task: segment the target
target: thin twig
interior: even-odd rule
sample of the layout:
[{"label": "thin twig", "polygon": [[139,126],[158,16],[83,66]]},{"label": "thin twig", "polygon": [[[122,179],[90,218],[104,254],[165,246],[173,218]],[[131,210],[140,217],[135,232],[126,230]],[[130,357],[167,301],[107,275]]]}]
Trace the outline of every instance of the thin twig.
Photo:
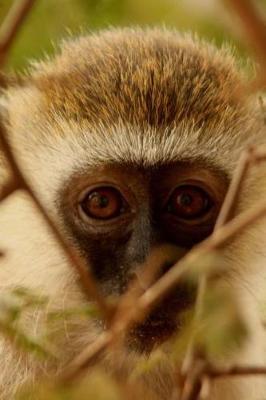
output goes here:
[{"label": "thin twig", "polygon": [[186,380],[185,381],[183,390],[181,395],[180,400],[197,400],[201,390],[202,384],[202,380],[206,370],[206,362],[197,360],[188,375]]},{"label": "thin twig", "polygon": [[[18,166],[17,162],[12,149],[8,142],[6,133],[2,121],[0,121],[0,147],[7,159],[13,174],[13,183],[15,181],[19,188],[26,190],[29,193],[46,222],[49,226],[61,248],[63,249],[70,263],[77,271],[84,289],[89,298],[94,298],[98,305],[101,312],[107,319],[108,322],[111,317],[111,312],[103,297],[100,293],[94,280],[88,268],[75,250],[70,248],[68,243],[62,236],[59,230],[46,211],[41,201],[27,180],[22,170]],[[22,24],[29,12],[35,0],[23,0],[15,3],[5,20],[0,31],[0,66],[3,65],[7,55]],[[11,181],[9,190],[13,184]],[[17,189],[15,185],[13,189]]]},{"label": "thin twig", "polygon": [[78,378],[83,371],[91,366],[102,356],[104,352],[109,346],[114,339],[115,339],[114,334],[111,330],[101,333],[93,342],[86,346],[84,350],[78,354],[66,368],[58,379],[58,383],[69,383]]},{"label": "thin twig", "polygon": [[213,379],[218,379],[231,377],[235,377],[253,375],[266,375],[266,366],[233,366],[225,368],[220,368],[212,366],[207,369],[207,375]]},{"label": "thin twig", "polygon": [[239,18],[247,40],[248,40],[250,49],[254,52],[256,57],[259,62],[258,72],[257,76],[254,81],[251,82],[249,86],[249,91],[254,92],[262,88],[265,88],[266,84],[265,67],[266,69],[266,25],[265,21],[257,11],[253,5],[251,0],[224,0],[224,2],[228,4],[231,9],[235,11],[236,15],[241,18]]},{"label": "thin twig", "polygon": [[223,203],[215,225],[215,229],[217,229],[223,225],[229,220],[233,213],[235,204],[236,204],[239,197],[240,191],[250,165],[250,164],[254,151],[253,147],[249,147],[246,151],[243,152],[241,156],[230,184],[225,198]]},{"label": "thin twig", "polygon": [[[191,369],[188,374],[188,379],[185,380],[184,388],[181,395],[180,400],[196,400],[199,398],[202,388],[203,383],[207,379],[209,387],[209,379],[225,379],[237,377],[244,377],[257,375],[266,375],[266,366],[243,366],[239,365],[226,367],[217,367],[212,365],[208,365],[208,363],[200,360],[196,360],[194,365]],[[210,389],[208,386],[208,393]]]},{"label": "thin twig", "polygon": [[251,50],[255,50],[257,56],[262,65],[266,66],[266,25],[265,21],[257,11],[253,5],[251,0],[225,0],[232,10],[234,10],[236,14],[240,19],[244,31],[247,39],[251,48]]},{"label": "thin twig", "polygon": [[[265,21],[262,21],[249,0],[226,0],[235,10],[242,21],[247,37],[254,46],[258,58],[261,64],[259,78],[250,86],[253,91],[266,84],[265,74],[263,72],[263,66],[266,66],[266,28]],[[256,160],[256,155],[252,146],[242,155],[235,172],[215,225],[215,232],[227,222],[229,221],[232,216],[239,197],[240,190],[245,179],[250,166],[261,160],[260,155]],[[191,342],[186,353],[182,367],[186,374],[186,378],[182,392],[181,398],[185,400],[194,399],[198,399],[201,389],[202,380],[200,378],[194,382],[193,377],[187,372],[194,362],[198,363],[195,358],[194,337],[192,337]],[[206,288],[207,280],[207,276],[202,276],[199,283],[198,293],[195,306],[195,325],[201,317],[202,303]],[[187,387],[191,388],[187,394],[186,391]],[[263,157],[265,161],[265,155]]]},{"label": "thin twig", "polygon": [[[258,162],[265,161],[266,159],[266,155],[255,150],[254,146],[249,146],[241,155],[237,166],[234,173],[222,206],[215,225],[214,232],[228,222],[232,216],[241,192],[241,188],[249,170],[253,166]],[[207,278],[205,275],[200,278],[197,297],[195,305],[194,323],[196,327],[200,320],[202,312],[202,306],[207,284]],[[187,350],[182,366],[182,373],[187,376],[187,372],[191,368],[192,364],[196,362],[195,357],[195,340],[194,333]],[[188,375],[186,379],[190,379]]]},{"label": "thin twig", "polygon": [[97,303],[102,314],[109,320],[111,316],[110,311],[103,297],[99,292],[92,276],[87,266],[76,251],[74,249],[70,248],[68,242],[63,237],[55,224],[46,211],[41,201],[28,182],[22,170],[18,166],[12,150],[5,137],[5,131],[0,120],[0,146],[3,152],[4,153],[12,171],[20,188],[25,190],[28,192],[53,233],[58,243],[65,253],[70,263],[77,271],[80,277],[84,289],[89,299],[94,298]]},{"label": "thin twig", "polygon": [[235,206],[238,200],[241,190],[242,185],[251,167],[263,161],[266,161],[266,155],[265,151],[260,151],[252,146],[250,146],[247,150],[243,152],[231,182],[224,201],[220,212],[215,225],[215,229],[216,229],[223,225],[231,218],[234,211]]},{"label": "thin twig", "polygon": [[0,28],[0,65],[2,66],[5,61],[9,51],[24,21],[28,15],[36,0],[16,0],[12,5],[9,11],[7,16],[2,24]]}]

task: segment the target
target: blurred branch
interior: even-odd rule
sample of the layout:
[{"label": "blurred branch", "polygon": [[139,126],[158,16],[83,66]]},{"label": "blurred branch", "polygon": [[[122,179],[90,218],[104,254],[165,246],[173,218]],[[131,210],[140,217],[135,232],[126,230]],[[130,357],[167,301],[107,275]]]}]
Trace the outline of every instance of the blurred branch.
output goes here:
[{"label": "blurred branch", "polygon": [[1,67],[4,63],[10,49],[24,21],[28,15],[36,0],[18,0],[13,2],[13,3],[6,18],[2,24],[0,28],[0,65]]},{"label": "blurred branch", "polygon": [[237,202],[241,191],[241,187],[251,167],[261,162],[266,161],[266,154],[260,151],[253,146],[249,146],[247,150],[243,152],[241,156],[228,190],[220,212],[216,222],[215,229],[219,228],[227,222],[231,218],[234,211],[235,206]]},{"label": "blurred branch", "polygon": [[[251,86],[252,89],[258,89],[266,84],[265,72],[266,62],[266,25],[264,20],[262,20],[249,0],[225,0],[235,11],[242,21],[243,27],[250,44],[254,50],[260,63],[259,76]],[[258,162],[266,160],[266,154],[261,154],[254,149],[251,145],[242,155],[235,171],[221,209],[215,225],[214,233],[231,219],[235,206],[238,200],[242,185],[251,166]],[[198,400],[202,385],[202,376],[197,372],[195,376],[189,370],[193,364],[197,367],[199,361],[197,359],[195,345],[193,336],[184,359],[182,368],[185,375],[185,381],[182,391],[181,400]],[[202,276],[200,280],[195,307],[195,324],[200,320],[203,300],[206,288],[207,280],[206,276]],[[265,213],[263,203],[261,209],[263,216]],[[258,217],[254,213],[255,221]]]},{"label": "blurred branch", "polygon": [[89,298],[93,297],[97,302],[101,311],[102,311],[104,316],[110,317],[108,308],[103,298],[98,291],[96,284],[87,267],[77,252],[70,248],[69,245],[62,236],[57,227],[48,214],[37,195],[35,193],[33,189],[27,181],[22,171],[18,166],[11,148],[8,143],[5,137],[5,132],[0,121],[0,147],[3,151],[8,161],[11,168],[17,184],[15,187],[14,183],[9,184],[14,187],[12,188],[25,190],[28,192],[53,233],[58,243],[65,253],[72,266],[76,269],[81,279],[81,282]]},{"label": "blurred branch", "polygon": [[265,72],[266,64],[266,21],[259,14],[251,0],[224,0],[231,10],[232,9],[239,18],[242,23],[242,27],[250,48],[255,54],[260,65],[257,79],[251,85],[253,90],[257,90],[266,85],[266,76]]},{"label": "blurred branch", "polygon": [[241,20],[243,29],[250,46],[251,46],[251,50],[255,50],[255,52],[258,58],[263,65],[266,65],[266,21],[260,16],[251,0],[225,0],[225,1]]},{"label": "blurred branch", "polygon": [[[252,146],[249,146],[242,154],[236,168],[223,203],[214,228],[214,233],[229,221],[232,216],[240,194],[243,183],[250,168],[259,162],[266,161],[266,154],[261,152]],[[193,364],[197,364],[197,349],[195,349],[195,339],[193,335],[185,357],[183,362],[182,371],[187,377],[189,381],[188,386],[186,386],[186,380],[183,390],[185,391],[190,389],[192,392],[190,392],[183,398],[187,400],[192,398],[190,396],[196,387],[191,386],[189,370]],[[207,281],[207,277],[203,275],[200,279],[197,297],[195,307],[195,319],[194,324],[196,325],[200,321],[202,309],[202,305],[206,289]],[[198,379],[195,384],[198,389],[198,396],[201,388]]]},{"label": "blurred branch", "polygon": [[[13,181],[8,182],[1,191],[4,195],[1,194],[1,199],[11,194],[12,190],[22,189],[28,192],[53,233],[59,245],[64,251],[70,263],[77,271],[84,289],[89,299],[93,297],[96,301],[102,313],[107,319],[107,322],[111,317],[111,312],[103,297],[99,292],[96,284],[90,272],[79,255],[74,249],[70,249],[68,244],[62,236],[58,229],[46,211],[40,200],[27,180],[22,170],[18,165],[12,149],[8,142],[6,132],[2,122],[0,119],[0,147],[4,154],[9,164],[13,174]],[[34,2],[29,0],[14,2],[14,4],[0,29],[0,67],[2,67],[16,36],[31,8]]]},{"label": "blurred branch", "polygon": [[202,382],[203,376],[206,376],[206,362],[197,360],[187,375],[187,379],[185,380],[180,400],[198,400],[200,392],[201,392]]},{"label": "blurred branch", "polygon": [[208,376],[214,379],[218,379],[228,377],[235,377],[253,375],[266,375],[266,366],[259,366],[261,367],[253,366],[233,366],[225,368],[219,368],[212,366],[208,368],[206,372]]},{"label": "blurred branch", "polygon": [[242,184],[247,174],[250,164],[251,160],[254,160],[253,155],[253,148],[251,145],[241,156],[228,190],[220,211],[220,212],[216,221],[215,228],[216,229],[220,227],[226,223],[230,218],[233,211],[235,205],[237,201]]}]

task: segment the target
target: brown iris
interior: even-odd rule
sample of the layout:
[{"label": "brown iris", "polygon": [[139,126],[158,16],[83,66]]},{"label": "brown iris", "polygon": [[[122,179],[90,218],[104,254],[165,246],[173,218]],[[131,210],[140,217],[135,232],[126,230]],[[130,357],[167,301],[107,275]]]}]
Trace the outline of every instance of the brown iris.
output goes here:
[{"label": "brown iris", "polygon": [[119,215],[123,210],[123,198],[119,191],[111,187],[99,187],[101,188],[96,188],[87,194],[81,204],[82,209],[89,217],[97,219],[110,219],[115,217]]},{"label": "brown iris", "polygon": [[167,204],[167,211],[182,219],[196,219],[202,217],[210,210],[211,206],[211,201],[209,196],[204,190],[199,187],[191,185],[181,185],[175,189],[170,198]]}]

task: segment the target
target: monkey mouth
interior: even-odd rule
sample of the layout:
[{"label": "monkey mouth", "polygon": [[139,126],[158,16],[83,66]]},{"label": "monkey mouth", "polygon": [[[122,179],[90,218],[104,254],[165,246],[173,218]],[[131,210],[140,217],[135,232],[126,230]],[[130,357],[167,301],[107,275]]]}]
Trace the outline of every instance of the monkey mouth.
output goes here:
[{"label": "monkey mouth", "polygon": [[163,299],[148,315],[144,321],[133,326],[130,331],[128,341],[130,347],[139,352],[144,353],[148,353],[179,332],[183,325],[185,311],[187,311],[192,307],[195,302],[197,290],[196,285],[186,282],[181,282],[178,286],[167,295]]}]

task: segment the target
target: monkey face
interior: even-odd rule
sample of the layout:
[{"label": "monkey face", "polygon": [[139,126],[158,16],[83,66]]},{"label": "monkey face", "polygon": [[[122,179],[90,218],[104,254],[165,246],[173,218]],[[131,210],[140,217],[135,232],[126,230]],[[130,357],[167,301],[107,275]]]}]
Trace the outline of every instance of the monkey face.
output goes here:
[{"label": "monkey face", "polygon": [[[177,163],[147,167],[132,165],[109,165],[97,170],[89,171],[85,174],[76,174],[65,184],[64,195],[59,206],[61,216],[75,245],[87,262],[99,284],[103,294],[107,296],[119,296],[125,292],[135,275],[143,266],[153,251],[163,245],[171,245],[177,248],[175,257],[170,259],[168,253],[164,254],[159,267],[161,276],[165,272],[194,245],[204,239],[212,232],[227,186],[227,176],[213,167],[206,168],[196,167],[187,162]],[[144,351],[168,337],[178,328],[180,313],[194,302],[196,288],[184,283],[178,285],[151,313],[144,323],[133,328],[131,335],[134,344],[142,345]]]},{"label": "monkey face", "polygon": [[[176,259],[169,260],[166,254],[161,266],[161,274],[194,245],[208,236],[212,231],[236,162],[241,151],[251,139],[254,143],[251,131],[259,137],[262,131],[261,122],[253,104],[239,96],[243,83],[242,77],[229,54],[204,43],[172,32],[157,30],[129,30],[101,32],[98,36],[88,36],[66,44],[55,60],[39,65],[23,83],[7,92],[6,98],[11,144],[17,151],[18,160],[45,205],[73,246],[77,248],[98,281],[104,296],[119,296],[125,292],[140,267],[160,245],[169,244],[177,248]],[[135,336],[152,338],[157,342],[168,336],[178,325],[178,314],[194,300],[194,292],[182,286],[177,288],[152,313],[143,324],[135,328]]]}]

